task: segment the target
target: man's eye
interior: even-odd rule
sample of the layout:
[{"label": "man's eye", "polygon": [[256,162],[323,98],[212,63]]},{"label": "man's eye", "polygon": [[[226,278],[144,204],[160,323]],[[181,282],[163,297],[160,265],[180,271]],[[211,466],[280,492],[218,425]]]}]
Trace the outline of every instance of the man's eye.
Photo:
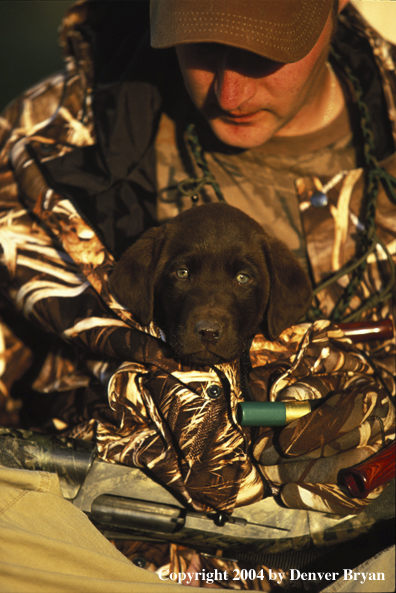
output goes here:
[{"label": "man's eye", "polygon": [[176,271],[176,275],[181,279],[186,279],[189,277],[189,273],[187,269],[185,268],[181,268]]},{"label": "man's eye", "polygon": [[236,277],[236,282],[239,284],[246,284],[250,281],[251,277],[244,273],[238,273]]}]

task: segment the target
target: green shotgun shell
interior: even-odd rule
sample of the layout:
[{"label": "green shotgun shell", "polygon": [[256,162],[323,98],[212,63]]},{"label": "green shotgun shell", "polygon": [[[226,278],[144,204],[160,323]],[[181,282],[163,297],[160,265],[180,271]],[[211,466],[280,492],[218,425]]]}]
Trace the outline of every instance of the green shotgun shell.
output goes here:
[{"label": "green shotgun shell", "polygon": [[266,426],[270,427],[279,426],[284,426],[305,415],[311,412],[311,403],[308,399],[303,401],[287,402],[242,402],[237,405],[237,422],[242,426]]}]

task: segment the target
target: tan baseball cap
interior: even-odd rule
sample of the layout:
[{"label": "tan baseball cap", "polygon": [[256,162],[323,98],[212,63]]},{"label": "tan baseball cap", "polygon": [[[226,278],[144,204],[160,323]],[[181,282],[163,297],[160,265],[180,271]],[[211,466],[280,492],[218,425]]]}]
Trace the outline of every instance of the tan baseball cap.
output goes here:
[{"label": "tan baseball cap", "polygon": [[165,48],[185,43],[212,42],[224,44],[247,50],[279,62],[297,62],[308,54],[320,36],[335,0],[150,0],[151,44],[154,48]]}]

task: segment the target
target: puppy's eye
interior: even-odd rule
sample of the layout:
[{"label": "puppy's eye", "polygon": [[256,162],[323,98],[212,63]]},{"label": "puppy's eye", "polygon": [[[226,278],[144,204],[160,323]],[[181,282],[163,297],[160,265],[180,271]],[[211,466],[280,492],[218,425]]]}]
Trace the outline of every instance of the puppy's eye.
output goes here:
[{"label": "puppy's eye", "polygon": [[239,284],[246,284],[252,279],[247,274],[243,273],[238,273],[236,277],[236,282]]},{"label": "puppy's eye", "polygon": [[189,276],[189,271],[185,268],[181,268],[176,271],[176,276],[177,274],[178,278],[183,279],[183,280],[188,278]]}]

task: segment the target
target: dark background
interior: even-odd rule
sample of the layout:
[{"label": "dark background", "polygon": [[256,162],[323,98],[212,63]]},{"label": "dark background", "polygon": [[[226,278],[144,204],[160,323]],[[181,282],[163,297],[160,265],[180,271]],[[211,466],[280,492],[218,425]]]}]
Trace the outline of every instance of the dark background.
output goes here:
[{"label": "dark background", "polygon": [[48,75],[63,69],[63,61],[60,48],[58,44],[58,29],[65,11],[67,7],[73,4],[73,0],[0,0],[0,113],[8,103],[22,92]]}]

